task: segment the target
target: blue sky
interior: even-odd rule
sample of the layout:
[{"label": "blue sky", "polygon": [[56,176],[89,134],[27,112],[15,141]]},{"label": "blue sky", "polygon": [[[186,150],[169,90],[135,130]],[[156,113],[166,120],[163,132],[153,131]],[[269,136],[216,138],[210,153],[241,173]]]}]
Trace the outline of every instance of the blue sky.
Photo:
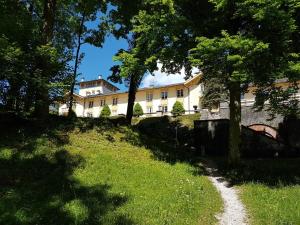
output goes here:
[{"label": "blue sky", "polygon": [[[79,73],[82,73],[78,78],[79,81],[83,76],[85,80],[90,80],[97,79],[100,74],[105,80],[110,74],[110,68],[117,63],[113,61],[113,57],[118,51],[118,50],[122,48],[127,49],[127,43],[125,39],[116,40],[111,34],[106,40],[102,48],[98,48],[88,44],[82,46],[81,50],[85,55],[82,62],[79,67]],[[125,85],[115,84],[114,85],[118,86],[121,90],[125,90]]]},{"label": "blue sky", "polygon": [[[98,48],[92,45],[86,44],[81,47],[81,50],[85,55],[78,69],[80,74],[77,79],[80,80],[83,78],[86,80],[90,80],[97,79],[100,74],[105,80],[111,73],[110,68],[117,63],[113,61],[113,56],[117,53],[119,49],[127,49],[128,45],[126,40],[122,39],[116,40],[113,35],[109,35],[106,39],[102,48]],[[176,83],[184,82],[184,69],[179,74],[175,74],[169,75],[158,70],[153,73],[155,74],[145,74],[142,82],[140,86],[142,87],[146,87],[151,85],[160,86]],[[120,88],[121,91],[126,91],[128,88],[123,84],[113,84]],[[87,24],[88,27],[93,28],[97,27],[97,22],[95,21]],[[162,68],[160,64],[158,64],[158,68]]]},{"label": "blue sky", "polygon": [[[90,80],[97,79],[100,74],[105,80],[110,74],[110,68],[117,63],[113,61],[113,56],[122,48],[127,49],[128,45],[126,40],[123,39],[117,40],[111,34],[106,40],[102,48],[98,48],[87,44],[83,45],[81,50],[85,55],[82,62],[79,67],[79,73],[81,73],[77,80],[81,80],[82,76],[86,80]],[[151,85],[160,86],[176,83],[184,82],[184,69],[178,74],[170,74],[163,73],[159,70],[155,71],[153,75],[149,74],[145,74],[142,82],[140,87],[146,87]],[[120,88],[121,91],[125,91],[128,89],[122,84],[113,84]],[[159,69],[161,66],[159,63],[158,65]]]}]

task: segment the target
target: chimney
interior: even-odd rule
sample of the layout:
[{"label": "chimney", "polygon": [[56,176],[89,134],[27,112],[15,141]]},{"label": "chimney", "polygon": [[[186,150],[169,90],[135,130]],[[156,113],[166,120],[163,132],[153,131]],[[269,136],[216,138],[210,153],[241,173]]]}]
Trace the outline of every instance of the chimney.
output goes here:
[{"label": "chimney", "polygon": [[98,78],[99,80],[103,78],[102,77],[101,75],[98,75]]}]

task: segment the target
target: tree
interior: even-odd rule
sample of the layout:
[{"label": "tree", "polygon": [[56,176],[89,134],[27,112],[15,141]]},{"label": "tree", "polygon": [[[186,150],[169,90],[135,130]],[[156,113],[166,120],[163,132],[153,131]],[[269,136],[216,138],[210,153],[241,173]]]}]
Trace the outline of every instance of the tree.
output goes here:
[{"label": "tree", "polygon": [[182,103],[178,101],[176,101],[173,106],[172,111],[171,110],[172,115],[176,117],[184,114],[185,112],[184,108]]},{"label": "tree", "polygon": [[108,105],[104,105],[104,106],[100,114],[100,117],[109,117],[111,115],[111,111]]},{"label": "tree", "polygon": [[242,34],[234,35],[230,35],[226,32],[222,32],[222,37],[211,38],[201,37],[197,39],[198,43],[196,48],[192,49],[190,59],[194,66],[200,67],[208,80],[210,75],[213,78],[218,77],[227,88],[229,91],[230,124],[229,129],[229,163],[233,165],[237,164],[239,162],[240,154],[239,150],[241,142],[241,94],[243,86],[251,81],[251,71],[249,71],[249,65],[254,64],[260,54],[264,54],[267,49],[268,51],[268,44],[265,44],[252,38],[245,38]]},{"label": "tree", "polygon": [[[192,65],[199,67],[204,71],[204,78],[210,79],[215,78],[220,78],[225,82],[225,86],[229,93],[230,107],[230,145],[229,164],[234,165],[239,162],[240,125],[241,112],[240,107],[240,95],[247,87],[249,83],[256,85],[258,92],[262,89],[264,94],[270,89],[274,90],[274,80],[286,75],[291,80],[299,79],[299,34],[298,30],[299,20],[299,4],[294,0],[276,0],[258,1],[254,0],[238,1],[227,0],[199,1],[185,0],[181,1],[173,0],[165,1],[145,0],[140,10],[133,20],[134,24],[132,31],[137,35],[135,49],[147,49],[147,69],[151,72],[149,65],[158,61],[163,64],[163,70],[172,73],[177,72],[184,67],[188,77],[191,73]],[[263,95],[257,103],[264,104],[265,100],[271,99],[272,92],[269,91],[267,95]],[[200,52],[205,54],[200,56]]]},{"label": "tree", "polygon": [[142,108],[140,104],[138,103],[137,102],[134,106],[133,113],[134,116],[138,117],[143,115],[144,113]]},{"label": "tree", "polygon": [[127,108],[126,119],[130,124],[132,119],[133,113],[133,109],[137,90],[141,82],[143,77],[147,70],[146,59],[148,55],[146,51],[139,48],[134,47],[134,41],[135,40],[131,41],[132,49],[128,50],[129,51],[122,50],[114,57],[115,61],[119,62],[121,64],[112,67],[113,74],[111,75],[110,79],[117,81],[121,81],[123,79],[129,83],[128,101]]},{"label": "tree", "polygon": [[209,79],[202,79],[203,84],[204,88],[203,92],[203,96],[201,100],[202,107],[206,108],[210,110],[214,108],[215,108],[222,102],[226,101],[228,98],[228,91],[226,90],[226,86],[222,83],[222,79],[218,78],[211,78]]},{"label": "tree", "polygon": [[145,73],[148,71],[145,65],[145,61],[148,56],[146,50],[141,48],[137,49],[134,49],[136,44],[135,40],[137,37],[135,33],[132,29],[133,25],[132,21],[134,17],[142,7],[143,3],[143,0],[134,0],[130,1],[118,0],[112,0],[111,3],[117,8],[111,11],[110,15],[113,26],[113,34],[118,38],[125,38],[128,42],[129,46],[129,50],[120,49],[120,50],[115,56],[115,61],[119,63],[111,68],[112,74],[109,78],[114,82],[125,83],[129,87],[128,96],[128,101],[127,108],[126,119],[130,124],[132,119],[133,113],[133,109],[137,90]]},{"label": "tree", "polygon": [[[0,29],[1,67],[0,78],[2,83],[6,84],[5,90],[5,101],[6,107],[20,113],[31,113],[35,106],[36,116],[45,117],[48,113],[49,103],[62,93],[68,82],[69,72],[68,68],[69,56],[69,36],[68,27],[69,23],[65,19],[69,14],[66,5],[69,1],[32,1],[28,0],[20,1],[8,1],[0,0],[1,16]],[[53,18],[55,13],[55,21]],[[56,11],[57,7],[60,10]]]},{"label": "tree", "polygon": [[[90,1],[79,1],[75,6],[75,15],[73,16],[74,24],[72,24],[74,28],[74,36],[77,38],[75,46],[76,51],[75,56],[74,69],[70,88],[69,109],[69,114],[71,113],[73,104],[73,99],[74,89],[76,84],[77,72],[79,65],[83,57],[83,54],[80,54],[81,46],[87,43],[98,47],[102,47],[108,28],[107,24],[104,18],[100,18],[96,15],[100,13],[105,13],[107,9],[107,4],[103,1],[97,1],[94,0]],[[98,19],[100,22],[96,28],[89,28],[86,23],[94,22]]]}]

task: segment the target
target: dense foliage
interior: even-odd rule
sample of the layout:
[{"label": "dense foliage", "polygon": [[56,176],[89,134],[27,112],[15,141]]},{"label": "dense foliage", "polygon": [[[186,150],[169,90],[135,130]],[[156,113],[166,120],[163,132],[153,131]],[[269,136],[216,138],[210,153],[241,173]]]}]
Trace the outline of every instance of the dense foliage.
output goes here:
[{"label": "dense foliage", "polygon": [[[268,108],[271,112],[285,114],[298,112],[297,102],[293,96],[297,87],[294,82],[300,78],[299,61],[299,44],[300,4],[294,0],[272,0],[264,1],[248,0],[244,1],[220,0],[207,1],[177,0],[160,1],[152,0],[145,0],[134,18],[132,31],[136,34],[135,44],[132,50],[135,54],[142,51],[146,56],[143,65],[150,72],[155,69],[158,61],[163,64],[162,70],[170,73],[179,72],[184,66],[187,77],[191,75],[193,67],[197,67],[204,72],[203,77],[207,84],[217,78],[224,86],[224,93],[229,94],[230,110],[230,142],[231,150],[229,156],[229,162],[234,164],[239,162],[239,153],[241,122],[241,109],[240,96],[247,88],[250,83],[257,86],[256,108],[263,109],[265,101],[269,100],[270,104]],[[286,76],[292,85],[286,90],[276,87],[275,80]]]},{"label": "dense foliage", "polygon": [[[49,112],[49,105],[61,101],[65,93],[69,90],[72,94],[76,83],[77,69],[84,55],[80,51],[80,46],[86,43],[101,47],[105,37],[109,28],[107,16],[109,2],[95,0],[89,1],[75,0],[77,1],[65,0],[32,0],[12,1],[0,0],[0,106],[5,110],[13,111],[23,114],[34,114],[43,119],[47,117]],[[88,26],[89,22],[94,22],[94,27]],[[72,97],[71,99],[70,110],[72,107]]]}]

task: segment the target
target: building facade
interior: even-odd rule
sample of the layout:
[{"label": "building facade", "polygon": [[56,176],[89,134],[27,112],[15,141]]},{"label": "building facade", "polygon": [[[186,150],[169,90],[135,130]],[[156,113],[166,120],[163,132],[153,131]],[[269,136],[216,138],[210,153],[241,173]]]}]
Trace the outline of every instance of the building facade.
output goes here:
[{"label": "building facade", "polygon": [[[181,83],[157,87],[156,86],[138,89],[135,102],[140,104],[143,110],[145,116],[153,116],[170,115],[173,105],[177,100],[183,104],[186,114],[196,113],[201,107],[201,98],[203,95],[203,86],[200,81],[202,76],[198,74],[185,82]],[[79,83],[80,89],[78,94],[74,94],[75,105],[73,109],[78,117],[99,117],[104,105],[108,105],[111,111],[111,116],[126,115],[128,98],[128,92],[119,92],[119,89],[115,86],[100,77],[97,80],[85,81]],[[67,115],[68,111],[68,105],[64,103],[59,105],[59,115]]]}]

